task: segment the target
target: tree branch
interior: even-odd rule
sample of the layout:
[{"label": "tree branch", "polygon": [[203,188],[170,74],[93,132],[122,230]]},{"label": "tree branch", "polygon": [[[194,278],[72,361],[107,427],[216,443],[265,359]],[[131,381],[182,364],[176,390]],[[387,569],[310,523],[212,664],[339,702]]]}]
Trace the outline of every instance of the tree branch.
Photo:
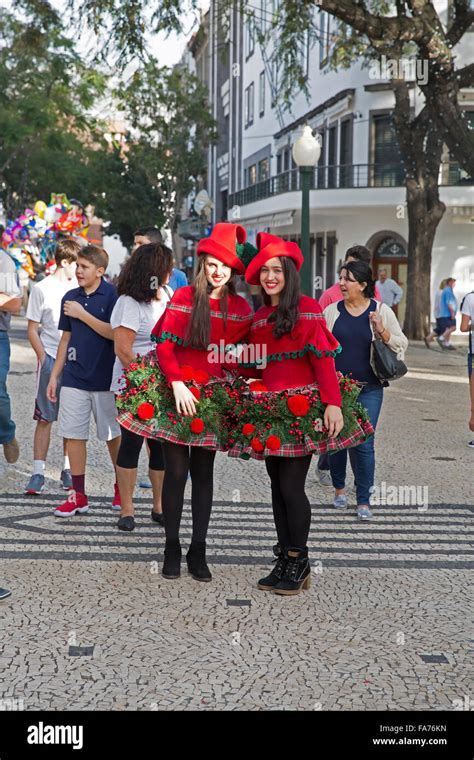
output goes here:
[{"label": "tree branch", "polygon": [[457,71],[456,76],[458,80],[459,88],[469,87],[474,86],[474,62]]},{"label": "tree branch", "polygon": [[448,41],[453,45],[455,45],[474,22],[474,11],[470,9],[470,5],[469,0],[454,0],[453,9],[455,13],[453,22],[449,28],[446,36]]},{"label": "tree branch", "polygon": [[348,0],[317,0],[318,7],[352,26],[356,31],[367,36],[372,40],[389,41],[400,40],[401,42],[420,41],[427,37],[428,30],[422,18],[393,17],[379,16],[368,12],[363,4]]}]

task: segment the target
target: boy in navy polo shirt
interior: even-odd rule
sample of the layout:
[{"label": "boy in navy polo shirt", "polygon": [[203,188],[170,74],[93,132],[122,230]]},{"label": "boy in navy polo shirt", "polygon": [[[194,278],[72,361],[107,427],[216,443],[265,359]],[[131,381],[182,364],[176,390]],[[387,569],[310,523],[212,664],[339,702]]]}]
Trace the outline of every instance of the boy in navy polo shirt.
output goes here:
[{"label": "boy in navy polo shirt", "polygon": [[[55,403],[58,379],[62,371],[61,402],[59,412],[60,435],[67,439],[73,486],[67,501],[55,510],[54,515],[61,517],[87,512],[89,508],[85,492],[86,444],[88,439],[91,413],[94,417],[99,440],[106,441],[114,468],[120,443],[120,427],[116,421],[116,412],[114,395],[110,390],[113,366],[115,360],[113,334],[110,324],[110,317],[118,296],[114,287],[105,281],[103,276],[108,264],[108,254],[100,247],[89,245],[78,254],[76,275],[79,287],[68,292],[62,299],[61,312],[58,328],[63,331],[47,391],[48,398]],[[120,509],[120,497],[116,483],[112,507]]]}]

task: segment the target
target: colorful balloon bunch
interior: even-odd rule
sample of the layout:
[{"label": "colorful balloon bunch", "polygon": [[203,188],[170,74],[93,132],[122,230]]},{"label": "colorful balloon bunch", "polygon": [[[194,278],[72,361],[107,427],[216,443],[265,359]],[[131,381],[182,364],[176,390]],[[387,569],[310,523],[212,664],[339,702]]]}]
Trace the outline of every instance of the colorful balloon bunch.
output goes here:
[{"label": "colorful balloon bunch", "polygon": [[2,236],[1,245],[15,262],[17,268],[23,268],[31,278],[35,277],[35,264],[40,270],[53,257],[57,238],[69,235],[87,237],[88,226],[89,222],[82,203],[74,199],[68,200],[66,194],[52,193],[49,205],[41,200],[36,201],[33,208],[28,208],[14,221],[9,222]]}]

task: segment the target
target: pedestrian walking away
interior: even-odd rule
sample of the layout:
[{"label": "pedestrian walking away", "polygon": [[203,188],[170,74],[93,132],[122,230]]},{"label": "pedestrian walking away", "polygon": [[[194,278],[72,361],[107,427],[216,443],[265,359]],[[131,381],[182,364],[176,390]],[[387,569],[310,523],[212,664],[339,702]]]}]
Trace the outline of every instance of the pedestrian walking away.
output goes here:
[{"label": "pedestrian walking away", "polygon": [[441,298],[442,292],[446,286],[447,282],[447,277],[440,282],[438,289],[435,292],[433,308],[436,326],[424,338],[425,345],[429,348],[431,343],[434,338],[439,338],[444,331],[440,326],[440,318]]},{"label": "pedestrian walking away", "polygon": [[450,343],[450,338],[456,327],[457,300],[454,294],[454,287],[457,280],[450,276],[446,281],[446,285],[441,293],[439,315],[440,313],[439,322],[440,334],[437,340],[440,346],[446,350],[455,350],[455,347]]}]

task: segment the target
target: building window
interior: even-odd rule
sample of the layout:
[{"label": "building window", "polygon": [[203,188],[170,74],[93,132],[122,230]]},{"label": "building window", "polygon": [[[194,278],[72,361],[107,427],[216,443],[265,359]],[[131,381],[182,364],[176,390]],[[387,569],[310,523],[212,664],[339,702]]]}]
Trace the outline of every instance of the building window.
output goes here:
[{"label": "building window", "polygon": [[299,51],[299,64],[301,68],[304,79],[308,77],[309,69],[309,50],[310,46],[309,41],[310,39],[309,34],[308,30],[305,35]]},{"label": "building window", "polygon": [[245,89],[245,128],[253,124],[254,116],[254,84],[253,82]]},{"label": "building window", "polygon": [[376,114],[372,116],[371,134],[372,142],[372,161],[373,165],[371,175],[371,184],[378,186],[387,186],[391,187],[402,186],[404,183],[404,171],[401,162],[401,155],[392,120],[391,114]]},{"label": "building window", "polygon": [[256,184],[257,180],[257,166],[258,165],[254,164],[249,167],[248,172],[249,185],[251,185]]},{"label": "building window", "polygon": [[270,159],[266,158],[259,161],[258,170],[259,177],[259,181],[264,181],[268,179],[269,175],[269,160]]},{"label": "building window", "polygon": [[266,6],[267,4],[267,0],[261,0],[260,5],[260,14],[259,25],[262,33],[265,34],[267,27],[267,10]]},{"label": "building window", "polygon": [[277,56],[275,54],[271,60],[271,77],[270,84],[272,97],[271,102],[271,106],[274,107],[276,103],[277,95],[279,87],[280,66],[280,62]]},{"label": "building window", "polygon": [[259,115],[260,117],[264,115],[265,107],[265,71],[261,71],[259,78]]},{"label": "building window", "polygon": [[255,45],[255,20],[253,15],[248,17],[246,27],[246,57],[249,58],[253,54]]},{"label": "building window", "polygon": [[352,151],[353,123],[352,116],[351,118],[345,119],[340,123],[340,148],[339,153],[340,175],[339,179],[341,187],[350,187],[352,184]]},{"label": "building window", "polygon": [[324,11],[320,11],[319,16],[319,32],[317,33],[319,38],[319,65],[321,69],[327,64],[330,50],[330,15]]}]

